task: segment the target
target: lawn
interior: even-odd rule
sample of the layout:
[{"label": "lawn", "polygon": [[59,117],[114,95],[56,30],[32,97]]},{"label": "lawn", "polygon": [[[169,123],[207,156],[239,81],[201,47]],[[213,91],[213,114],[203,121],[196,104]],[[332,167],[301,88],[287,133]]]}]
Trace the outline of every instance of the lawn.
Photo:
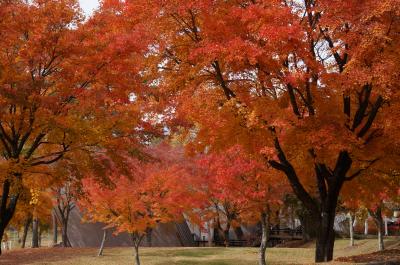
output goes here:
[{"label": "lawn", "polygon": [[[128,248],[106,248],[104,257],[96,257],[96,249],[75,249],[43,248],[32,250],[34,249],[17,250],[6,253],[0,258],[0,264],[17,264],[56,265],[116,265],[133,264],[132,249]],[[141,248],[141,257],[142,265],[193,265],[197,264],[202,265],[257,265],[257,248]],[[267,249],[267,260],[269,265],[306,264],[312,264],[314,251],[310,244],[301,248],[273,248]],[[375,239],[368,239],[364,240],[357,240],[355,247],[348,247],[348,240],[337,240],[335,246],[335,258],[364,254],[376,251],[377,243]],[[391,249],[400,249],[400,242],[399,238],[392,238],[386,240],[386,245]],[[336,261],[330,264],[356,264]]]}]

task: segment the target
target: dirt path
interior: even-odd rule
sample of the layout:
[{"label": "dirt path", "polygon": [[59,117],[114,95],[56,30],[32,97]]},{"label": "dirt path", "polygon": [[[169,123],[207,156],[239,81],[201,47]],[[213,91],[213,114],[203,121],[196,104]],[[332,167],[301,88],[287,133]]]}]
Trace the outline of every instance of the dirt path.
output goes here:
[{"label": "dirt path", "polygon": [[376,252],[354,256],[337,258],[336,261],[347,262],[361,263],[382,264],[392,265],[396,264],[400,264],[400,249],[388,249],[390,250],[379,251],[381,252]]},{"label": "dirt path", "polygon": [[73,257],[77,255],[90,255],[95,253],[94,249],[84,248],[46,248],[34,249],[29,248],[9,251],[4,252],[0,257],[0,264],[15,265],[30,264],[34,262],[49,261],[56,261],[68,259]]}]

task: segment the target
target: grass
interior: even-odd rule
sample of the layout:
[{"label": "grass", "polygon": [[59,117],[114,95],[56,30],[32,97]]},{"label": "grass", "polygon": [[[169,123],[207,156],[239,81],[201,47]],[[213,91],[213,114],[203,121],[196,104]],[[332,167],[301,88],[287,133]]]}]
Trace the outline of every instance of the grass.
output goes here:
[{"label": "grass", "polygon": [[[141,248],[141,257],[142,265],[257,265],[258,249],[254,248]],[[131,248],[106,248],[103,257],[96,257],[97,249],[55,249],[45,248],[37,250],[18,250],[9,252],[0,259],[0,264],[12,264],[59,265],[117,265],[134,264]],[[313,264],[314,250],[310,244],[302,248],[271,248],[267,249],[267,260],[269,265],[309,264]],[[352,247],[348,247],[348,240],[336,240],[335,247],[335,258],[340,257],[357,255],[376,251],[377,245],[377,239],[356,240],[356,246]],[[387,247],[400,247],[400,243],[398,238],[390,238],[386,240]],[[351,264],[351,263],[331,262],[330,264]],[[20,258],[23,262],[14,261],[13,258]]]}]

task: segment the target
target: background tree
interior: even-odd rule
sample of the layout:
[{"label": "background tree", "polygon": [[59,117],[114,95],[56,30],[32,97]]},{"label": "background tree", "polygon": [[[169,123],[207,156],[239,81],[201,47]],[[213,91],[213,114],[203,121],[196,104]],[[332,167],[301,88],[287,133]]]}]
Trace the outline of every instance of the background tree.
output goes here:
[{"label": "background tree", "polygon": [[[395,174],[389,174],[379,171],[372,174],[363,176],[354,180],[350,184],[343,188],[341,199],[346,207],[352,209],[355,213],[357,209],[365,211],[364,215],[368,215],[372,217],[377,228],[378,234],[378,250],[384,250],[384,243],[383,238],[385,234],[385,217],[391,214],[389,209],[384,205],[397,200],[398,196],[398,188],[400,184],[400,178]],[[370,184],[374,182],[374,186]],[[353,195],[357,193],[357,197]]]},{"label": "background tree", "polygon": [[[119,174],[121,173],[115,165],[110,168],[109,175],[110,173],[111,186],[105,186],[94,179],[89,177],[83,181],[83,190],[85,194],[80,203],[86,211],[85,214],[88,220],[102,222],[108,225],[104,228],[115,228],[116,233],[126,232],[130,234],[134,248],[135,263],[140,265],[139,248],[141,242],[150,228],[154,228],[157,224],[182,219],[185,211],[191,209],[191,203],[188,189],[185,183],[185,176],[188,176],[184,169],[176,165],[172,165],[167,161],[171,161],[171,152],[164,153],[162,157],[155,157],[156,161],[152,160],[152,163],[142,162],[135,157],[126,156],[124,171],[129,175]],[[160,160],[168,156],[169,160]]]},{"label": "background tree", "polygon": [[71,182],[66,182],[65,184],[57,188],[53,188],[53,194],[55,202],[55,207],[54,207],[56,215],[60,220],[62,233],[62,247],[72,247],[68,237],[68,223],[71,211],[75,208],[75,198],[73,188]]},{"label": "background tree", "polygon": [[279,181],[279,177],[266,167],[262,160],[262,156],[253,157],[247,153],[244,148],[239,145],[235,145],[229,149],[216,154],[211,154],[201,161],[201,164],[207,173],[212,174],[216,176],[216,181],[210,182],[216,185],[219,192],[213,196],[228,201],[238,209],[241,209],[236,212],[238,225],[245,224],[249,224],[254,225],[260,222],[262,230],[260,242],[260,248],[259,265],[266,265],[266,250],[269,238],[269,232],[273,215],[281,206],[284,195],[289,192],[287,183]]}]

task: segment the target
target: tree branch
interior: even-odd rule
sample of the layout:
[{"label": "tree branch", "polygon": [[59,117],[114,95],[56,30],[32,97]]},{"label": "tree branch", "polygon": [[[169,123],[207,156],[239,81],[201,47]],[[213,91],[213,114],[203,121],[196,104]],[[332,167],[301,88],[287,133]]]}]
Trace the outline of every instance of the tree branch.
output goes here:
[{"label": "tree branch", "polygon": [[370,84],[367,84],[363,86],[362,90],[359,95],[359,106],[355,114],[353,124],[351,130],[354,131],[362,122],[365,116],[368,106],[372,88]]},{"label": "tree branch", "polygon": [[288,91],[288,92],[292,108],[293,111],[296,116],[300,118],[301,116],[297,103],[295,94],[294,93],[294,89],[292,85],[290,84],[287,85]]},{"label": "tree branch", "polygon": [[318,212],[319,210],[315,202],[310,195],[305,189],[301,183],[293,167],[286,157],[283,150],[280,145],[278,137],[276,136],[276,132],[274,126],[269,128],[273,136],[274,140],[274,145],[278,155],[279,162],[273,160],[269,160],[268,163],[274,168],[285,173],[290,183],[293,190],[298,197],[309,210],[314,212]]},{"label": "tree branch", "polygon": [[364,168],[362,168],[357,171],[351,175],[345,178],[345,181],[350,181],[352,180],[366,170],[367,170],[376,162],[381,158],[377,158],[373,160],[369,163],[369,165]]},{"label": "tree branch", "polygon": [[220,84],[228,100],[229,100],[236,97],[236,95],[227,85],[223,77],[221,69],[218,61],[216,59],[212,64],[212,66],[214,69],[216,73],[216,77]]},{"label": "tree branch", "polygon": [[375,103],[372,108],[371,112],[369,114],[367,121],[364,125],[362,129],[357,133],[357,136],[361,138],[362,137],[366,134],[371,127],[376,117],[379,110],[383,104],[383,98],[380,96],[379,95]]}]

